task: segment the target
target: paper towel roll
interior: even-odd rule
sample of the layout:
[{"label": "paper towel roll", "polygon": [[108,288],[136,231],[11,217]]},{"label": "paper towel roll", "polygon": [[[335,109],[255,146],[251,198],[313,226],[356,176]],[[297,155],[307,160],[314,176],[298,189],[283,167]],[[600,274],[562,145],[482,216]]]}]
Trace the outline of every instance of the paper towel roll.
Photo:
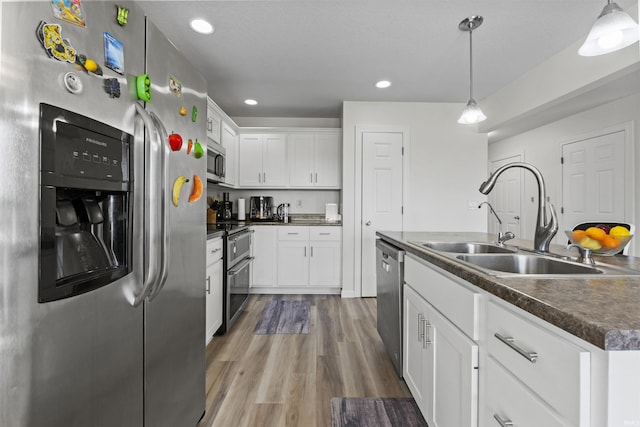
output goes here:
[{"label": "paper towel roll", "polygon": [[237,206],[238,210],[238,220],[245,220],[245,200],[244,198],[240,198],[239,197]]}]

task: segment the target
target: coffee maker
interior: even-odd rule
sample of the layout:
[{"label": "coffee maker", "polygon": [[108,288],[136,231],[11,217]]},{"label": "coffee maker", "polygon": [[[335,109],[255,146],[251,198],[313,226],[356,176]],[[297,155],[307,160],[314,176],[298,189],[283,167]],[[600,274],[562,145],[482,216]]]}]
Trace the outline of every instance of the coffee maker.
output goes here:
[{"label": "coffee maker", "polygon": [[216,211],[216,221],[228,221],[232,219],[232,203],[229,199],[229,193],[224,191],[223,196],[223,201],[217,202]]},{"label": "coffee maker", "polygon": [[250,220],[273,220],[273,197],[265,196],[257,196],[255,197],[250,197]]}]

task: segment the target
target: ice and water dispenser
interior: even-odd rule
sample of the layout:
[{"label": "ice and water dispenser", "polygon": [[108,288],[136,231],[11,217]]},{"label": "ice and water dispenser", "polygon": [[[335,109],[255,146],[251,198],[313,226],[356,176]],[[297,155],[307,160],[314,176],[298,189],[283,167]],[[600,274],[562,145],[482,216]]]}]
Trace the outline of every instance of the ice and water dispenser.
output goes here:
[{"label": "ice and water dispenser", "polygon": [[45,104],[40,104],[41,185],[40,190],[40,248],[39,302],[53,301],[93,290],[106,285],[128,274],[132,267],[132,225],[133,179],[131,167],[131,152],[132,136],[113,127],[69,111]]}]

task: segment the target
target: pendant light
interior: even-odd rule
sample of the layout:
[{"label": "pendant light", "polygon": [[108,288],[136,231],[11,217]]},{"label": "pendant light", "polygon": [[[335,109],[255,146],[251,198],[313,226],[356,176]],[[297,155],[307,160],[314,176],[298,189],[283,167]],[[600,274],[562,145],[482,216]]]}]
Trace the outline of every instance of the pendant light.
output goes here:
[{"label": "pendant light", "polygon": [[607,4],[603,9],[590,31],[584,43],[579,50],[580,56],[596,56],[613,52],[628,46],[639,40],[639,27],[632,17],[616,4],[608,0]]},{"label": "pendant light", "polygon": [[471,16],[461,21],[459,25],[460,30],[469,32],[470,50],[470,98],[458,121],[461,124],[475,124],[484,121],[486,117],[481,110],[473,98],[473,63],[472,32],[483,23],[483,16]]}]

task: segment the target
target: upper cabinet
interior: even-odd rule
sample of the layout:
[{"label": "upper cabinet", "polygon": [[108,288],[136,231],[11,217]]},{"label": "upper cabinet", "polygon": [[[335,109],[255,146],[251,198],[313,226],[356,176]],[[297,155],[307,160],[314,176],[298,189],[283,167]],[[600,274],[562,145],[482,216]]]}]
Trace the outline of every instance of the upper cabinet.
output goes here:
[{"label": "upper cabinet", "polygon": [[238,187],[243,188],[270,187],[277,188],[322,189],[341,189],[342,153],[341,133],[340,129],[296,129],[288,128],[278,132],[268,133],[256,133],[255,129],[246,133],[241,133],[238,145]]},{"label": "upper cabinet", "polygon": [[341,136],[339,132],[302,132],[289,134],[289,186],[295,188],[340,188],[342,167],[341,156]]},{"label": "upper cabinet", "polygon": [[216,107],[217,107],[211,98],[207,98],[207,137],[213,141],[219,144],[221,143],[221,136],[222,116]]},{"label": "upper cabinet", "polygon": [[287,178],[287,134],[244,134],[240,136],[239,149],[239,186],[251,188],[260,187],[286,187],[288,183]]},{"label": "upper cabinet", "polygon": [[221,132],[221,141],[222,145],[225,149],[225,184],[233,187],[237,185],[237,179],[238,173],[237,169],[238,149],[238,143],[239,137],[235,129],[225,121],[223,120]]}]

